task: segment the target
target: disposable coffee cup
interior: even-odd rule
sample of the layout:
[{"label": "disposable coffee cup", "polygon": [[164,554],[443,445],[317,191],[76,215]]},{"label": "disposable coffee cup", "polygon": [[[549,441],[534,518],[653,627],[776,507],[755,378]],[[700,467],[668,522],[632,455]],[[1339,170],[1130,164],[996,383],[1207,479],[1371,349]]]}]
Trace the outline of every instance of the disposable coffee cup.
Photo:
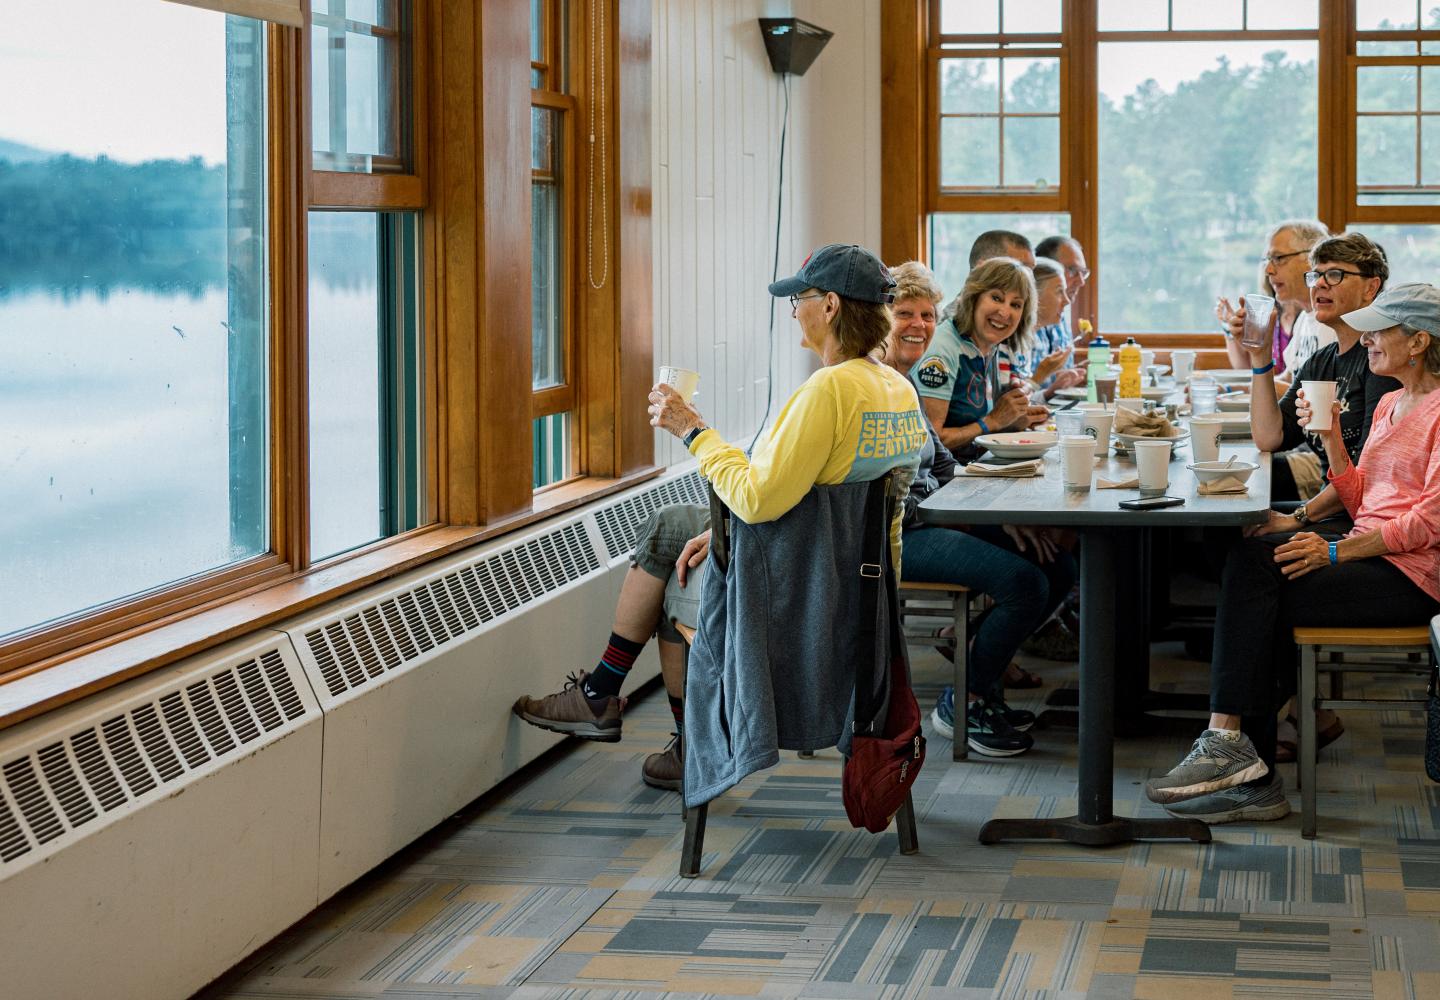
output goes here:
[{"label": "disposable coffee cup", "polygon": [[1095,463],[1094,441],[1086,434],[1062,436],[1059,440],[1064,488],[1067,493],[1081,493],[1090,492]]},{"label": "disposable coffee cup", "polygon": [[1171,351],[1171,362],[1172,372],[1176,381],[1177,385],[1183,383],[1192,374],[1197,356],[1195,350],[1183,349]]},{"label": "disposable coffee cup", "polygon": [[1102,403],[1086,403],[1077,407],[1084,415],[1082,426],[1083,433],[1092,439],[1094,456],[1103,457],[1107,455],[1110,447],[1110,436],[1114,418],[1114,410]]},{"label": "disposable coffee cup", "polygon": [[1240,345],[1250,349],[1257,349],[1264,346],[1266,335],[1271,325],[1276,301],[1273,297],[1255,293],[1244,295],[1245,320]]},{"label": "disposable coffee cup", "polygon": [[1141,397],[1124,397],[1116,400],[1116,409],[1124,408],[1138,415],[1143,415],[1146,411],[1146,401]]},{"label": "disposable coffee cup", "polygon": [[1204,414],[1192,417],[1190,423],[1192,456],[1196,462],[1204,462],[1217,461],[1219,457],[1219,442],[1221,431],[1225,422],[1218,414]]},{"label": "disposable coffee cup", "polygon": [[1156,362],[1156,351],[1149,349],[1142,349],[1141,353],[1142,357],[1141,368],[1142,373],[1148,371]]},{"label": "disposable coffee cup", "polygon": [[698,390],[699,373],[689,369],[672,366],[661,366],[659,369],[658,382],[672,387],[685,403],[690,403]]},{"label": "disposable coffee cup", "polygon": [[1115,400],[1118,378],[1112,375],[1108,376],[1097,377],[1096,382],[1097,399],[1104,403],[1110,403]]},{"label": "disposable coffee cup", "polygon": [[1311,407],[1311,417],[1307,428],[1308,432],[1328,430],[1332,428],[1332,408],[1336,399],[1337,385],[1335,381],[1303,380],[1302,385],[1305,396]]},{"label": "disposable coffee cup", "polygon": [[1148,439],[1141,439],[1133,442],[1132,447],[1134,451],[1138,470],[1140,496],[1146,497],[1163,495],[1169,484],[1168,469],[1171,453],[1171,444],[1170,440]]}]

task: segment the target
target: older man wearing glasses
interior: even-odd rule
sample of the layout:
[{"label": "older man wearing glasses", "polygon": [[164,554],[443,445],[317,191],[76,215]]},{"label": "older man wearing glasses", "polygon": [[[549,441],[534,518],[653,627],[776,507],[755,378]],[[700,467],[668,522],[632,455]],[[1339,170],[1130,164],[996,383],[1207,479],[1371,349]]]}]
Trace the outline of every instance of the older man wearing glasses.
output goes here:
[{"label": "older man wearing glasses", "polygon": [[[1389,278],[1388,264],[1382,249],[1360,233],[1323,239],[1309,251],[1310,268],[1301,276],[1308,287],[1314,319],[1331,331],[1337,339],[1317,350],[1301,364],[1284,396],[1276,402],[1273,359],[1268,343],[1249,351],[1252,368],[1251,421],[1254,440],[1261,449],[1274,452],[1297,447],[1308,440],[1296,417],[1296,395],[1304,380],[1336,381],[1343,441],[1353,463],[1357,461],[1369,433],[1374,410],[1381,396],[1400,387],[1394,379],[1371,373],[1359,333],[1344,321],[1343,316],[1371,303]],[[1333,489],[1328,487],[1290,514],[1274,514],[1262,532],[1301,530],[1312,522],[1344,514],[1344,509]],[[1272,496],[1285,496],[1284,469],[1279,462],[1273,467]],[[1309,436],[1309,443],[1320,456],[1322,483],[1329,466],[1319,436]]]}]

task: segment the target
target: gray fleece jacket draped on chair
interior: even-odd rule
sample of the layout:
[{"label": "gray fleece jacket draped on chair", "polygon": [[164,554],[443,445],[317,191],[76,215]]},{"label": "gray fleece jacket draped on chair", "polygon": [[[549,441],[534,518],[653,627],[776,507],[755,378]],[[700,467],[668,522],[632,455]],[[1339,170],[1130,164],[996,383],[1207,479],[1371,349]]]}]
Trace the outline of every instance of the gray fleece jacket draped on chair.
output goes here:
[{"label": "gray fleece jacket draped on chair", "polygon": [[855,681],[855,655],[868,657],[877,692],[884,682],[883,642],[872,642],[869,650],[858,649],[863,615],[872,616],[877,637],[887,636],[888,612],[883,598],[862,609],[860,579],[863,531],[886,529],[864,524],[868,482],[813,487],[794,508],[775,521],[751,525],[731,517],[729,566],[709,565],[703,582],[699,626],[688,660],[685,707],[685,801],[693,807],[717,797],[751,773],[778,763],[778,749],[815,750],[837,745],[846,734]]}]

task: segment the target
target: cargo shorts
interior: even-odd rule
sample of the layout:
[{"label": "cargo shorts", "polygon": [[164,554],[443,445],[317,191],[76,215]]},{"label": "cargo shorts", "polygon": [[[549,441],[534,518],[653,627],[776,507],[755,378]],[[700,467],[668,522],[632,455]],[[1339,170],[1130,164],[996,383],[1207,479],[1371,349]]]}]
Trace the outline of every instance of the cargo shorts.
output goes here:
[{"label": "cargo shorts", "polygon": [[707,507],[680,503],[655,511],[641,528],[630,564],[667,583],[663,610],[656,632],[662,640],[683,643],[684,639],[672,623],[677,622],[691,628],[698,627],[701,584],[708,560],[688,571],[685,587],[681,588],[675,572],[675,565],[686,543],[709,528],[709,512]]}]

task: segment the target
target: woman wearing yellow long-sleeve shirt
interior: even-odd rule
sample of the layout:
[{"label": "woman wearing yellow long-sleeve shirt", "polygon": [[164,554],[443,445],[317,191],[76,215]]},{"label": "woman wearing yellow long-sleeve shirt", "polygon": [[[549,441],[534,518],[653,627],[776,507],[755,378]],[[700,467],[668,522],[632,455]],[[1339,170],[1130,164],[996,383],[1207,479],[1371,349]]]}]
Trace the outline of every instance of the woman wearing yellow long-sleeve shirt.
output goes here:
[{"label": "woman wearing yellow long-sleeve shirt", "polygon": [[[652,424],[680,437],[700,462],[700,471],[737,518],[752,524],[775,520],[793,508],[813,486],[872,481],[897,468],[912,475],[928,435],[915,391],[907,379],[880,361],[890,328],[889,303],[894,283],[887,268],[871,253],[860,246],[831,244],[814,251],[796,275],[770,285],[771,295],[788,296],[802,335],[802,344],[820,358],[824,366],[803,383],[782,407],[771,432],[749,460],[741,448],[727,443],[667,385],[656,385],[649,396]],[[891,537],[895,564],[899,567],[899,508]]]}]

